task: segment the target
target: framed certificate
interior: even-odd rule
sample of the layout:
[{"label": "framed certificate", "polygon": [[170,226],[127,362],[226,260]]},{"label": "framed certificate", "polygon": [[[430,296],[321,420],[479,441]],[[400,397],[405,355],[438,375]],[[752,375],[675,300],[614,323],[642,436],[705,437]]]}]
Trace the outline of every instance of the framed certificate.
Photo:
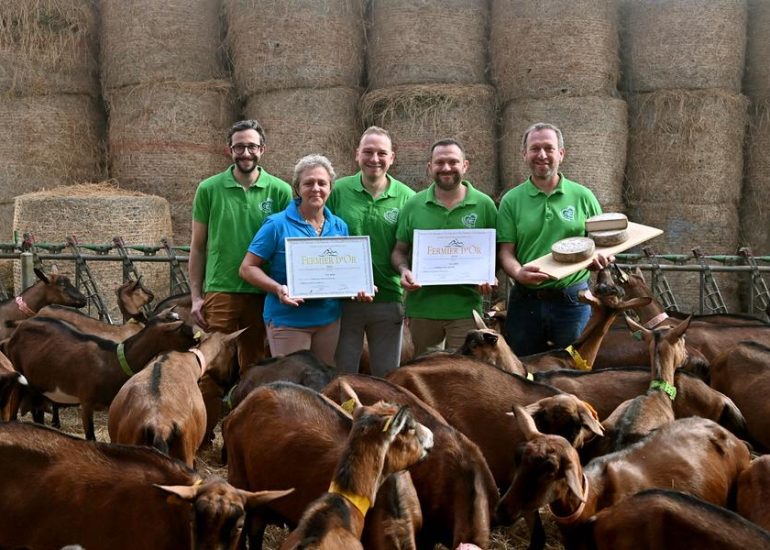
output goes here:
[{"label": "framed certificate", "polygon": [[291,298],[331,298],[352,297],[362,290],[370,295],[374,295],[374,287],[369,236],[351,236],[347,237],[302,238],[286,238],[285,244],[286,254],[287,284]]},{"label": "framed certificate", "polygon": [[458,229],[456,230],[414,230],[412,250],[412,272],[420,285],[482,284],[486,283],[495,284],[495,245],[496,233],[495,229]]}]

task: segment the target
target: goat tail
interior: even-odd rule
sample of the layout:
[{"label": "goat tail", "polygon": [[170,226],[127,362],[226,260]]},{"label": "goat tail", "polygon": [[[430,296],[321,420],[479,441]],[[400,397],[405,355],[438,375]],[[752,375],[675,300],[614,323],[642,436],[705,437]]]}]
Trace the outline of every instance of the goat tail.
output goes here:
[{"label": "goat tail", "polygon": [[169,445],[166,439],[156,430],[154,426],[145,426],[143,436],[144,444],[154,448],[164,454],[169,455]]}]

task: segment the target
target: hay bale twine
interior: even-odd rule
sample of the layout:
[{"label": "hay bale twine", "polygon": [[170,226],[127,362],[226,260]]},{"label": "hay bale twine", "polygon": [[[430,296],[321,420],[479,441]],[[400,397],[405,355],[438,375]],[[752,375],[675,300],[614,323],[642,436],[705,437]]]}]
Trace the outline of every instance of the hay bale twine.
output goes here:
[{"label": "hay bale twine", "polygon": [[748,0],[748,16],[745,78],[744,83],[744,90],[746,94],[754,98],[770,99],[770,45],[768,38],[770,34],[770,3],[766,0]]},{"label": "hay bale twine", "polygon": [[490,55],[493,81],[496,85],[501,103],[513,99],[612,94],[615,90],[619,75],[617,8],[614,0],[549,0],[538,2],[527,0],[492,0],[490,35]]},{"label": "hay bale twine", "polygon": [[746,0],[648,0],[641,2],[637,0],[623,0],[623,57],[624,89],[639,92],[667,89],[697,89],[722,88],[739,92],[744,68],[747,11]]},{"label": "hay bale twine", "polygon": [[430,183],[427,168],[431,145],[437,140],[450,137],[457,139],[464,145],[470,165],[466,178],[477,188],[493,196],[497,193],[498,187],[496,124],[496,103],[494,90],[491,86],[481,85],[456,86],[452,85],[417,85],[386,88],[370,92],[363,97],[361,105],[362,117],[366,126],[373,124],[387,129],[393,138],[396,158],[391,171],[392,175],[417,190],[427,187]]},{"label": "hay bale twine", "polygon": [[6,130],[0,133],[0,240],[11,241],[13,198],[17,195],[52,187],[88,180],[97,180],[103,178],[103,152],[104,114],[98,101],[89,95],[49,95],[34,97],[0,97],[0,117]]},{"label": "hay bale twine", "polygon": [[743,167],[743,142],[745,130],[747,101],[742,95],[719,90],[664,90],[629,96],[629,143],[627,167],[627,201],[662,202],[679,203],[696,201],[701,204],[736,205],[740,196]]},{"label": "hay bale twine", "polygon": [[[629,202],[627,209],[629,219],[636,222],[660,228],[665,233],[649,242],[658,254],[692,254],[692,249],[698,246],[704,255],[735,254],[737,249],[739,224],[737,207],[731,204],[716,204],[692,203],[687,199],[678,202],[656,201]],[[697,312],[699,305],[699,274],[695,272],[666,272],[666,276],[670,283],[681,312]],[[740,312],[739,287],[740,276],[735,273],[714,273],[723,298],[730,312]]]},{"label": "hay bale twine", "polygon": [[231,161],[226,149],[226,133],[235,118],[233,105],[232,88],[229,82],[216,80],[196,83],[172,82],[140,85],[113,90],[108,94],[110,116],[108,137],[111,177],[118,179],[124,188],[164,197],[170,202],[175,244],[186,245],[190,239],[192,202],[198,182],[225,169]]},{"label": "hay bale twine", "polygon": [[770,149],[770,100],[753,105],[750,112],[748,132],[745,178],[741,203],[741,243],[750,246],[754,255],[761,255],[770,256],[770,158],[767,153]]},{"label": "hay bale twine", "polygon": [[512,187],[526,180],[531,173],[522,156],[522,137],[526,129],[533,124],[540,122],[552,123],[561,129],[564,136],[566,155],[560,171],[568,178],[588,186],[595,193],[605,212],[624,211],[623,194],[623,183],[626,158],[627,128],[627,107],[625,101],[608,97],[589,97],[515,101],[505,107],[502,117],[502,134],[500,139],[501,173],[504,188]]},{"label": "hay bale twine", "polygon": [[489,9],[487,0],[391,0],[371,3],[367,50],[368,88],[373,89],[406,84],[442,83],[467,84],[485,83],[487,62],[487,25]]},{"label": "hay bale twine", "polygon": [[46,94],[73,93],[98,95],[97,13],[93,0],[0,0],[0,84],[0,96],[5,94],[26,96]]},{"label": "hay bale twine", "polygon": [[[37,242],[63,243],[68,235],[75,234],[80,244],[111,244],[114,236],[122,236],[127,245],[159,245],[161,237],[168,236],[171,229],[169,205],[164,198],[127,191],[108,184],[82,184],[22,195],[16,198],[13,224],[16,231],[33,233]],[[116,303],[115,290],[123,281],[121,261],[92,261],[87,264],[114,321],[119,321],[121,316]],[[135,264],[143,277],[143,284],[161,298],[169,293],[169,264],[144,262]],[[74,277],[74,262],[57,262],[60,272]],[[17,272],[16,287],[20,288],[20,273]],[[84,249],[83,253],[94,254]],[[46,265],[55,263],[47,260]]]},{"label": "hay bale twine", "polygon": [[101,0],[101,65],[103,86],[108,89],[148,82],[167,80],[192,81],[206,81],[223,77],[225,73],[220,25],[220,3],[209,0],[168,0],[161,2],[154,0]]},{"label": "hay bale twine", "polygon": [[360,132],[360,126],[357,116],[357,105],[360,94],[357,89],[337,87],[322,89],[300,89],[275,91],[249,96],[245,108],[246,116],[260,121],[266,131],[266,151],[260,162],[267,171],[287,181],[291,181],[294,166],[301,157],[313,153],[323,154],[330,159],[338,176],[354,173],[358,168],[355,162],[355,151]]},{"label": "hay bale twine", "polygon": [[362,0],[224,0],[227,29],[227,38],[237,92],[242,96],[273,90],[296,88],[356,87],[360,84],[364,61],[364,29]]}]

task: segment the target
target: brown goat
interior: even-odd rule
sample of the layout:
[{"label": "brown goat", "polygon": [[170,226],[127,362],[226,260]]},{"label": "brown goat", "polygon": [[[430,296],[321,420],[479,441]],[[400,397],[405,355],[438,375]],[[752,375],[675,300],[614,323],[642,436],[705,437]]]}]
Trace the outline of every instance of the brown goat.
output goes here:
[{"label": "brown goat", "polygon": [[470,356],[495,366],[504,371],[526,377],[527,371],[524,365],[509,346],[501,334],[486,326],[484,319],[473,309],[473,316],[478,329],[469,331],[462,346],[457,350],[457,354]]},{"label": "brown goat", "polygon": [[767,504],[770,500],[770,455],[763,455],[753,460],[748,468],[739,475],[736,503],[736,509],[739,514],[766,530],[770,531],[770,508]]},{"label": "brown goat", "polygon": [[[55,403],[80,404],[83,427],[87,439],[95,439],[93,420],[93,410],[107,409],[120,388],[130,376],[139,371],[156,355],[166,351],[187,349],[195,343],[191,329],[173,313],[169,312],[152,320],[138,333],[120,344],[79,332],[59,320],[41,317],[32,318],[21,324],[8,342],[9,357],[17,370],[25,375],[31,387]],[[35,421],[42,422],[42,416]]]},{"label": "brown goat", "polygon": [[79,331],[88,334],[116,342],[121,342],[137,333],[144,327],[144,323],[134,322],[130,322],[119,325],[112,325],[69,307],[57,305],[47,305],[38,312],[37,316],[62,320],[69,324]]},{"label": "brown goat", "polygon": [[710,420],[699,418],[682,419],[662,427],[648,437],[628,448],[593,460],[583,469],[573,446],[560,436],[539,433],[531,416],[520,407],[514,407],[516,420],[527,441],[518,450],[518,467],[512,484],[498,505],[497,518],[500,523],[510,524],[523,514],[549,504],[569,543],[569,527],[584,523],[594,514],[642,490],[652,488],[670,488],[686,492],[712,503],[724,506],[733,498],[737,477],[749,465],[749,451],[744,443],[725,429]]},{"label": "brown goat", "polygon": [[328,492],[314,501],[303,514],[296,529],[292,531],[281,546],[282,550],[293,550],[299,548],[313,548],[321,550],[344,550],[363,549],[361,542],[365,516],[376,496],[380,486],[385,478],[393,473],[405,470],[425,458],[433,446],[433,438],[431,430],[415,421],[407,406],[398,407],[382,402],[369,406],[362,405],[353,390],[343,384],[341,388],[347,391],[353,404],[353,425],[334,471]]},{"label": "brown goat", "polygon": [[423,525],[418,535],[418,548],[432,548],[438,543],[455,549],[460,543],[467,542],[486,549],[489,542],[490,521],[499,497],[495,481],[479,448],[463,434],[449,425],[437,411],[428,406],[407,390],[382,379],[360,375],[346,375],[333,380],[322,393],[336,401],[344,401],[346,394],[340,386],[344,383],[351,387],[364,404],[373,404],[381,400],[400,405],[407,405],[417,421],[429,428],[433,432],[434,448],[426,459],[409,469],[422,509]]},{"label": "brown goat", "polygon": [[7,422],[11,420],[11,396],[14,391],[17,391],[17,387],[20,385],[24,386],[28,385],[26,378],[15,370],[9,359],[0,351],[0,418],[3,422]]},{"label": "brown goat", "polygon": [[67,277],[53,273],[48,275],[44,274],[41,270],[35,269],[34,271],[39,280],[33,285],[25,290],[18,296],[0,303],[0,341],[5,340],[14,332],[16,326],[9,326],[8,321],[20,321],[31,317],[47,304],[61,304],[80,308],[86,306],[87,298],[75,288]]},{"label": "brown goat", "polygon": [[[277,382],[255,388],[223,422],[222,433],[228,458],[228,479],[234,486],[250,490],[267,489],[289,483],[297,489],[292,495],[270,504],[247,519],[247,533],[250,548],[261,548],[264,529],[269,522],[296,526],[308,505],[326,491],[351,429],[352,421],[348,414],[326,397],[312,390],[291,383]],[[419,513],[419,504],[404,505],[398,485],[386,482],[374,504],[374,508],[392,508],[388,522],[366,522],[365,536],[369,542],[366,547],[390,548],[379,544],[384,540],[388,529],[412,525],[413,506]],[[374,511],[367,518],[376,519]]]},{"label": "brown goat", "polygon": [[158,303],[153,310],[152,315],[153,316],[157,315],[165,309],[172,308],[175,313],[179,315],[181,319],[191,326],[195,324],[195,321],[192,317],[190,312],[192,306],[190,293],[184,293],[170,296]]},{"label": "brown goat", "polygon": [[230,334],[214,333],[205,335],[198,347],[186,352],[170,352],[156,358],[150,367],[142,370],[128,380],[121,388],[109,408],[108,431],[112,442],[119,443],[151,446],[193,467],[196,453],[204,438],[206,423],[206,411],[198,381],[203,372],[214,369],[228,370],[235,354],[235,340],[245,329]]},{"label": "brown goat", "polygon": [[233,550],[238,542],[245,515],[270,500],[281,497],[291,491],[255,493],[236,489],[220,478],[203,479],[194,471],[152,449],[85,441],[48,428],[24,423],[0,424],[0,484],[3,488],[3,497],[0,501],[0,548],[61,548],[66,545],[77,544],[87,549],[106,548],[117,550],[144,548],[157,550],[200,549]]},{"label": "brown goat", "polygon": [[154,296],[153,292],[143,286],[140,277],[136,281],[130,280],[125,282],[116,289],[117,299],[117,304],[122,314],[124,323],[131,321],[139,322],[143,323],[147,321],[143,308],[153,300]]}]

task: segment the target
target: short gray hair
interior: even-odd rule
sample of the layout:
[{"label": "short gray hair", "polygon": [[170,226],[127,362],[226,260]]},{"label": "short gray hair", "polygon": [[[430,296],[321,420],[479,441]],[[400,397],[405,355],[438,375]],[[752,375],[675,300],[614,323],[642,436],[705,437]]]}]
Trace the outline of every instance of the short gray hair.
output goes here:
[{"label": "short gray hair", "polygon": [[538,122],[526,129],[523,135],[522,142],[522,149],[526,151],[527,145],[527,139],[529,134],[535,131],[544,130],[551,130],[555,132],[557,136],[558,144],[559,149],[564,149],[564,140],[563,135],[560,129],[554,125],[549,123]]},{"label": "short gray hair", "polygon": [[323,167],[327,172],[329,174],[331,183],[335,182],[336,174],[330,160],[325,156],[318,154],[311,154],[300,159],[295,166],[293,174],[292,183],[293,189],[297,190],[300,176],[305,170],[317,167]]}]

